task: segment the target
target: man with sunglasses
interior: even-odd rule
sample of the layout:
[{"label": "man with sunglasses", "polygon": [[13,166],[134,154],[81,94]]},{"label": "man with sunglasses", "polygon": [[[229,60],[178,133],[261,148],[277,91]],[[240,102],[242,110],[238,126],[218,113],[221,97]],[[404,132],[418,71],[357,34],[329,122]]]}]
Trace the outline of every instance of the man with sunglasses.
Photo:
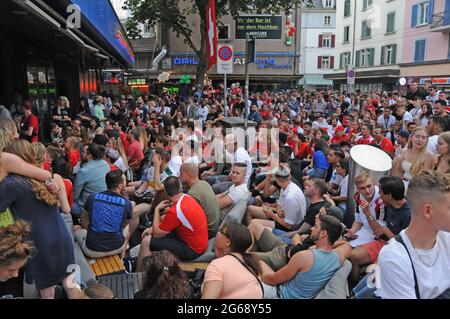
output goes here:
[{"label": "man with sunglasses", "polygon": [[440,99],[439,98],[440,93],[437,89],[435,85],[431,86],[427,89],[428,96],[427,94],[426,100],[429,102],[435,102]]}]

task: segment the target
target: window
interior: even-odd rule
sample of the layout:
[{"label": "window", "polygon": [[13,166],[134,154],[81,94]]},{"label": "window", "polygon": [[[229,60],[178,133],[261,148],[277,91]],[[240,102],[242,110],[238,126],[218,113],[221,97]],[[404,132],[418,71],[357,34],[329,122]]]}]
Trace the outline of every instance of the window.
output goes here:
[{"label": "window", "polygon": [[395,12],[394,12],[387,14],[387,26],[386,33],[394,33],[395,31]]},{"label": "window", "polygon": [[373,0],[363,0],[363,6],[362,11],[368,10],[366,9],[371,6],[372,6],[372,4]]},{"label": "window", "polygon": [[381,65],[390,64],[396,64],[396,57],[397,45],[395,44],[391,45],[384,46],[382,47],[381,60]]},{"label": "window", "polygon": [[218,39],[221,40],[226,40],[230,39],[230,25],[219,25],[218,28]]},{"label": "window", "polygon": [[351,63],[351,53],[349,52],[345,52],[341,54],[340,67],[340,69],[346,69]]},{"label": "window", "polygon": [[344,7],[344,17],[346,17],[350,16],[350,12],[351,8],[350,0],[345,0]]},{"label": "window", "polygon": [[350,29],[350,26],[345,26],[344,29],[344,41],[342,42],[347,43],[349,42]]},{"label": "window", "polygon": [[324,35],[322,39],[322,47],[326,48],[330,48],[331,46],[331,35]]},{"label": "window", "polygon": [[322,59],[322,67],[320,68],[325,69],[329,69],[330,67],[330,57],[328,56],[323,56]]},{"label": "window", "polygon": [[420,25],[426,24],[427,22],[428,3],[429,2],[424,2],[424,3],[419,4],[419,8],[418,23]]},{"label": "window", "polygon": [[146,33],[154,33],[154,29],[153,29],[152,25],[151,25],[147,23],[145,23],[144,26],[143,32]]},{"label": "window", "polygon": [[331,25],[331,16],[325,16],[324,19],[324,25]]},{"label": "window", "polygon": [[414,61],[415,63],[424,62],[425,58],[425,50],[426,40],[424,39],[422,40],[417,40],[415,43],[415,48]]},{"label": "window", "polygon": [[333,1],[331,0],[325,0],[324,3],[324,8],[332,8],[333,6]]},{"label": "window", "polygon": [[356,52],[356,60],[355,58],[356,63],[356,67],[366,67],[373,66],[374,64],[375,48],[370,48],[372,49],[363,49]]},{"label": "window", "polygon": [[363,39],[371,37],[371,31],[370,24],[370,20],[366,20],[362,21],[362,28],[361,35],[361,39]]}]

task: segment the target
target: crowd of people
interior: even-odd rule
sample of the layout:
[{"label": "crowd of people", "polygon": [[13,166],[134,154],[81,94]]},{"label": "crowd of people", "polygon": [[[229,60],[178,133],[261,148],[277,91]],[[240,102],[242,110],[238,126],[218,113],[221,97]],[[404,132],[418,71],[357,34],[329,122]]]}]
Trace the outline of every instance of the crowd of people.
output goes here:
[{"label": "crowd of people", "polygon": [[[323,298],[450,298],[450,96],[428,83],[423,90],[414,81],[407,92],[357,92],[316,91],[250,92],[248,104],[244,101],[242,87],[233,83],[226,102],[222,90],[209,87],[190,96],[162,93],[158,96],[92,95],[75,106],[62,95],[50,115],[49,140],[39,141],[39,123],[30,101],[16,102],[10,107],[2,106],[0,116],[0,296],[9,298],[24,297],[23,283],[34,284],[42,299],[54,299],[62,295],[69,299],[87,298],[110,299],[115,297],[108,287],[76,280],[74,246],[78,245],[87,258],[119,255],[129,265],[127,272],[144,272],[145,282],[135,298],[262,298],[300,299]],[[356,145],[370,145],[385,152],[392,159],[392,170],[378,181],[370,171],[363,171],[349,181],[351,162],[350,149]],[[199,292],[195,290],[178,262],[208,261]],[[242,128],[229,128],[227,117],[248,118],[255,134],[244,140]],[[354,184],[355,194],[349,192]]]}]

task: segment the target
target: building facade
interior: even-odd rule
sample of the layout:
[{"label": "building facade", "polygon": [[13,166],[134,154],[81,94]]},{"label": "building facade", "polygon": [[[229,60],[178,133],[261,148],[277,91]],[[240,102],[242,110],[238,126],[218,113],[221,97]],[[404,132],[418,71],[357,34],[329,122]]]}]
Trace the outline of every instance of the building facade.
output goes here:
[{"label": "building facade", "polygon": [[335,56],[336,36],[335,32],[336,28],[336,4],[337,0],[315,0],[311,8],[304,6],[298,9],[300,20],[300,27],[298,31],[300,35],[300,53],[299,74],[303,75],[299,83],[303,88],[312,90],[317,89],[325,89],[330,88],[333,84],[331,80],[324,79],[323,75],[334,73],[334,70],[336,61]]},{"label": "building facade", "polygon": [[404,11],[407,0],[342,0],[336,2],[336,31],[335,74],[325,77],[334,80],[335,89],[348,90],[346,70],[353,65],[356,72],[356,80],[354,88],[369,91],[391,90],[397,85],[400,74],[400,69],[399,65],[403,51],[403,38],[405,31],[404,26],[405,16]]},{"label": "building facade", "polygon": [[[245,14],[235,19],[231,16],[223,16],[218,23],[218,45],[225,44],[232,46],[234,51],[233,68],[233,74],[228,75],[228,83],[239,82],[243,85],[245,78],[245,33],[249,32],[251,36],[256,37],[256,62],[249,65],[250,83],[250,90],[279,89],[288,88],[296,85],[300,77],[299,70],[299,62],[300,50],[298,33],[300,16],[294,11],[291,15],[281,14],[273,16],[265,14]],[[177,81],[187,74],[193,82],[196,76],[196,67],[198,63],[198,57],[192,48],[184,42],[184,38],[176,36],[174,32],[169,31],[167,38],[162,32],[163,45],[167,45],[169,53],[162,63],[162,70],[170,73],[170,81]],[[193,32],[191,39],[195,46],[200,47],[200,16],[191,15],[187,17],[188,23],[192,28]],[[215,65],[208,73],[208,77],[216,84],[223,82],[224,76],[218,73]],[[297,30],[290,36],[288,32],[293,28]]]},{"label": "building facade", "polygon": [[403,47],[404,47],[401,64],[401,76],[406,78],[409,83],[413,80],[418,80],[422,86],[426,80],[430,80],[439,87],[450,89],[450,0],[415,0],[406,2],[405,13],[404,29],[409,31],[404,33]]}]

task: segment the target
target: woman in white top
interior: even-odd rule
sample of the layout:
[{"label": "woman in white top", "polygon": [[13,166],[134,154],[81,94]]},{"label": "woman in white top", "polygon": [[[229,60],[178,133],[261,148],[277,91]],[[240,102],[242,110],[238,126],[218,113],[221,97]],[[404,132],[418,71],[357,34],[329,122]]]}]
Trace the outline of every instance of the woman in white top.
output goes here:
[{"label": "woman in white top", "polygon": [[435,166],[435,170],[436,170],[443,173],[448,173],[450,170],[449,164],[450,160],[450,133],[448,130],[447,132],[441,133],[438,138],[438,142],[436,146],[436,150],[438,154],[438,157]]},{"label": "woman in white top", "polygon": [[127,157],[122,143],[121,140],[115,137],[111,137],[108,143],[108,147],[109,147],[117,151],[120,155],[118,159],[114,163],[121,171],[125,172],[129,166],[128,165]]},{"label": "woman in white top", "polygon": [[401,177],[403,179],[405,186],[405,193],[408,187],[410,181],[414,176],[425,170],[431,170],[435,161],[435,156],[427,150],[428,136],[426,128],[422,127],[417,127],[412,133],[409,138],[407,148],[402,151],[400,155],[393,159],[393,166],[392,175]]}]

